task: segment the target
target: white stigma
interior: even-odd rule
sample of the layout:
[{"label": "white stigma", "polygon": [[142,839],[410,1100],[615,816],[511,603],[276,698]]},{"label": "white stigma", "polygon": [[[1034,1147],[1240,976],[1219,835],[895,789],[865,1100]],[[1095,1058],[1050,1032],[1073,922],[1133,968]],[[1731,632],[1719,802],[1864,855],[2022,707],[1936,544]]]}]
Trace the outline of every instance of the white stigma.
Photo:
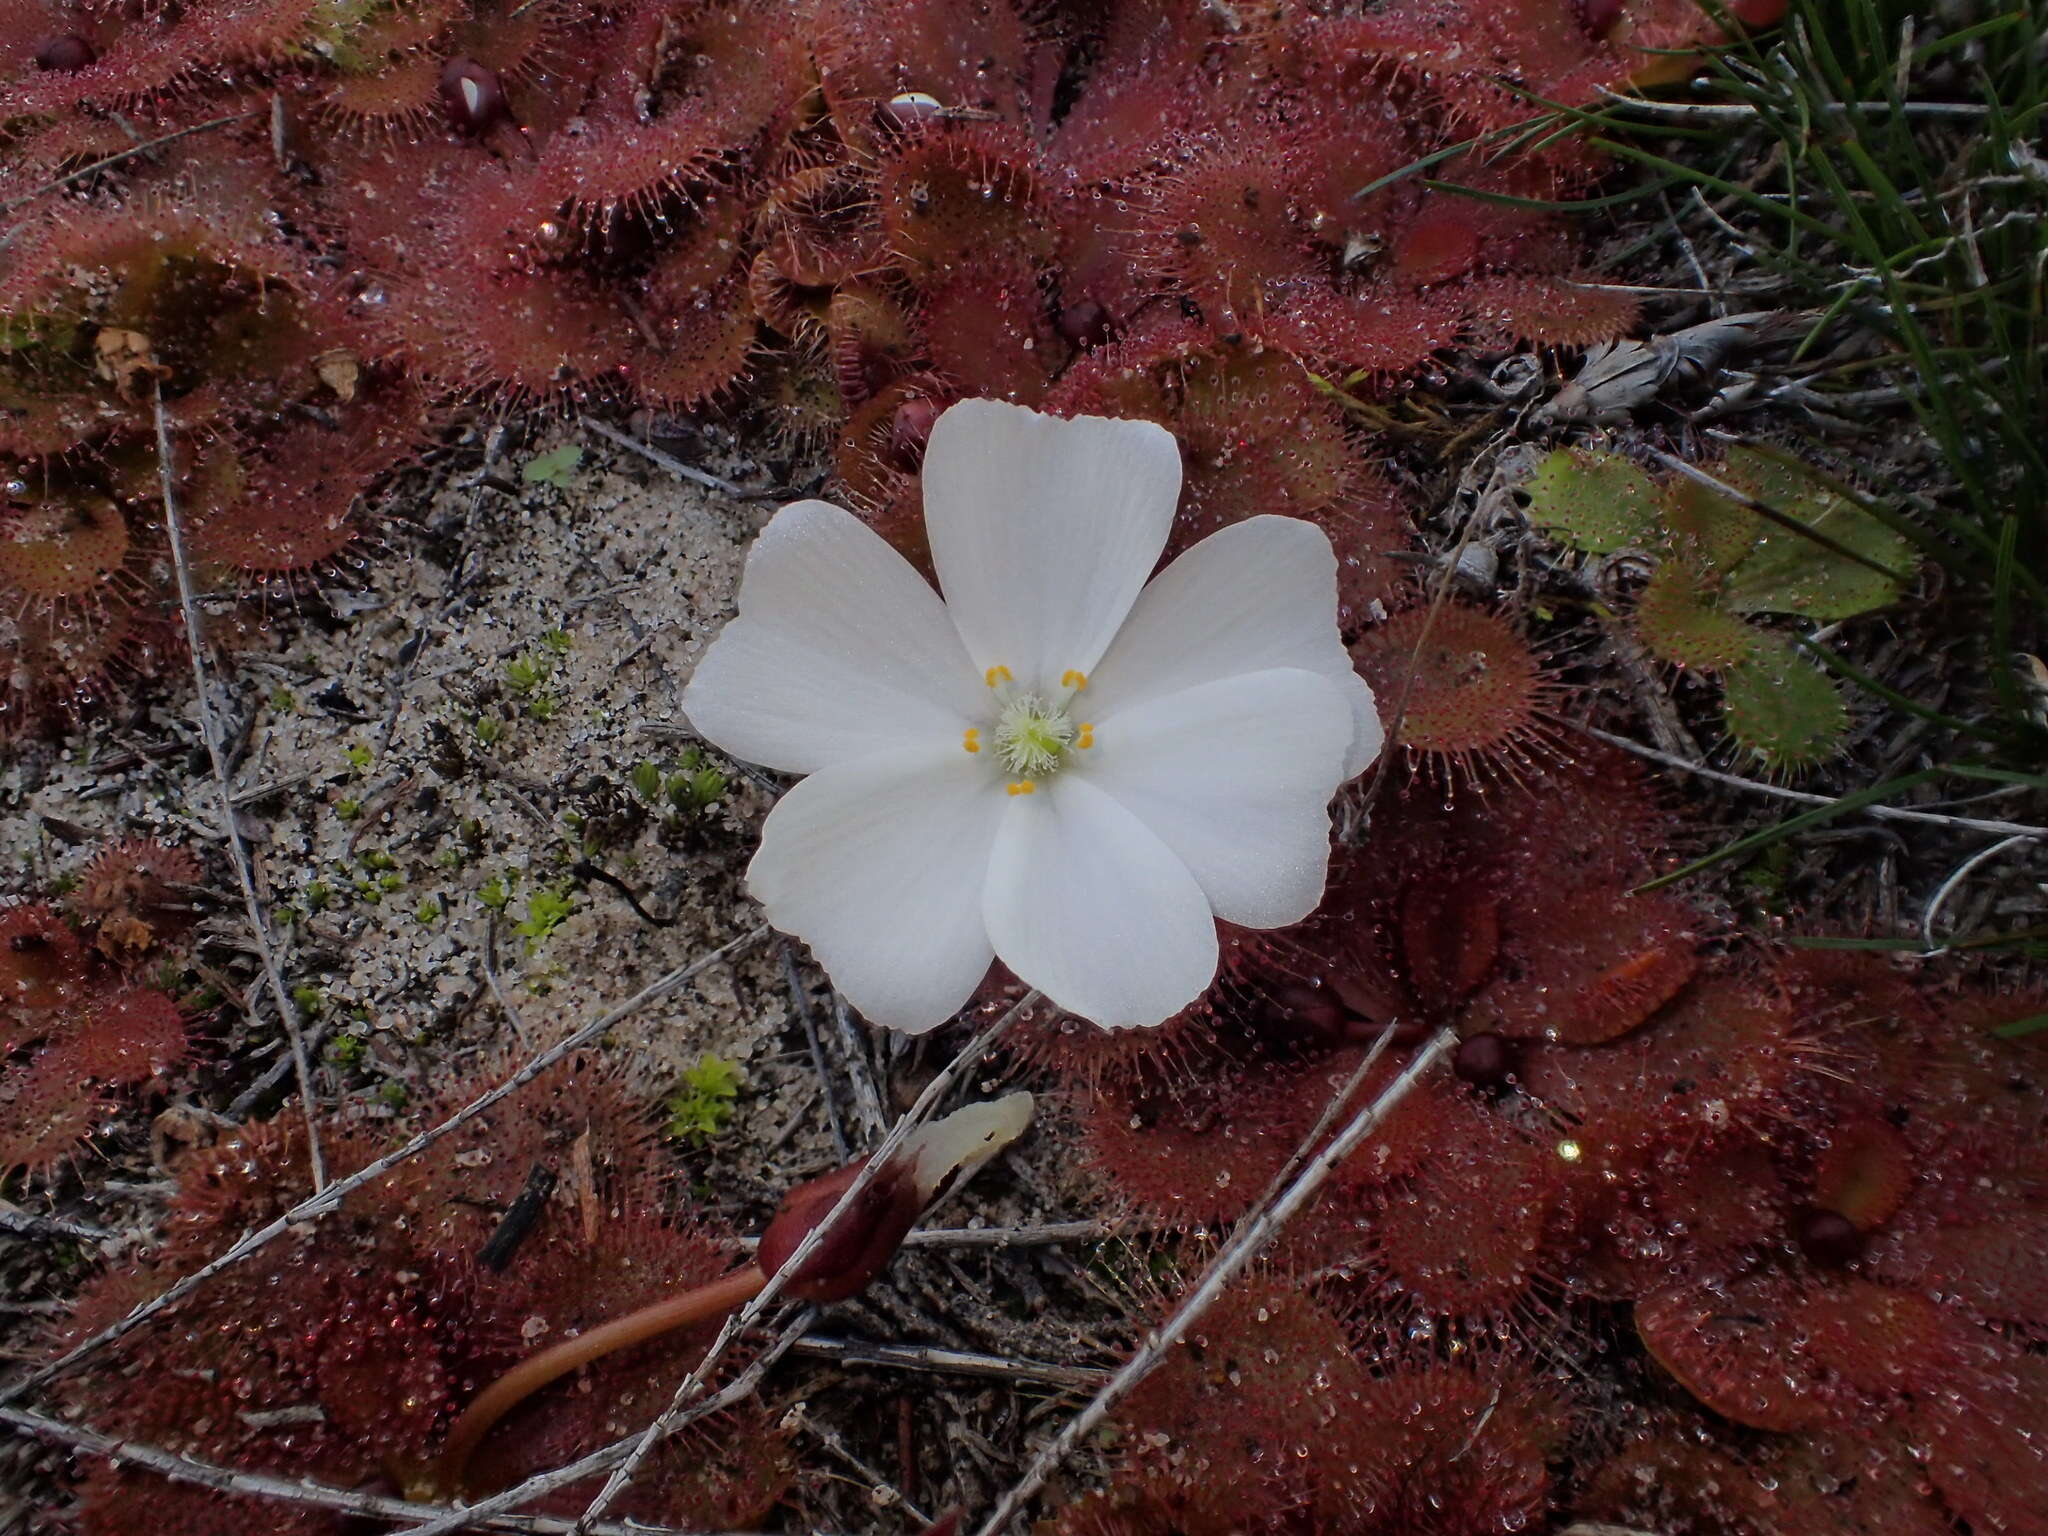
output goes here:
[{"label": "white stigma", "polygon": [[992,734],[996,756],[1010,772],[1024,779],[1042,778],[1058,769],[1078,733],[1064,708],[1033,694],[1014,695],[1002,708]]}]

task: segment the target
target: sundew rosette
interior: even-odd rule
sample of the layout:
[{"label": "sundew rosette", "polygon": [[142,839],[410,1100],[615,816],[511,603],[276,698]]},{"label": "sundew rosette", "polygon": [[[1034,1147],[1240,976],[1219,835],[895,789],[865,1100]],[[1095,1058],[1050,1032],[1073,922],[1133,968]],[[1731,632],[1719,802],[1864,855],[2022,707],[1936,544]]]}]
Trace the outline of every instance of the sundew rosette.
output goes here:
[{"label": "sundew rosette", "polygon": [[803,778],[768,816],[747,882],[773,925],[804,940],[851,1003],[876,1024],[917,1032],[946,1021],[970,998],[995,958],[1063,1008],[1106,1027],[1154,1026],[1197,998],[1217,970],[1216,919],[1255,929],[1295,923],[1312,911],[1326,883],[1332,794],[1376,758],[1383,737],[1371,689],[1354,672],[1337,630],[1337,561],[1325,533],[1304,521],[1261,515],[1212,534],[1153,577],[1179,500],[1182,458],[1172,435],[1152,422],[1048,416],[991,400],[956,403],[933,426],[923,468],[926,525],[939,591],[851,513],[817,500],[784,506],[763,531],[747,562],[736,614],[699,664],[682,701],[695,729],[731,755]]}]

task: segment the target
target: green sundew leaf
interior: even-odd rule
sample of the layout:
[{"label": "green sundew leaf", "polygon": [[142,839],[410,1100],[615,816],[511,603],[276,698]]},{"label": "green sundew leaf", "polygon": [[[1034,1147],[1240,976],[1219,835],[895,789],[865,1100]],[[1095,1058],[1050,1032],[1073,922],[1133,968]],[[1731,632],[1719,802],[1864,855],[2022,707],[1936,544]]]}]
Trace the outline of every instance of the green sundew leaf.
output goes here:
[{"label": "green sundew leaf", "polygon": [[1611,554],[1627,548],[1653,547],[1660,543],[1664,501],[1656,486],[1642,470],[1620,456],[1583,450],[1560,449],[1543,458],[1525,487],[1530,498],[1529,519],[1577,549],[1590,554]]},{"label": "green sundew leaf", "polygon": [[1720,575],[1730,571],[1748,555],[1767,526],[1765,520],[1747,508],[1697,482],[1677,476],[1665,485],[1665,520],[1669,529],[1673,554],[1702,572]]},{"label": "green sundew leaf", "polygon": [[1749,659],[1729,669],[1724,682],[1723,715],[1731,737],[1774,769],[1801,768],[1819,761],[1838,749],[1849,723],[1848,710],[1832,680],[1787,644],[1761,640]]},{"label": "green sundew leaf", "polygon": [[529,485],[544,484],[565,489],[583,458],[583,450],[579,445],[569,444],[535,457],[527,462],[522,469],[522,482]]},{"label": "green sundew leaf", "polygon": [[1724,610],[1705,586],[1705,578],[1682,559],[1667,559],[1658,566],[1640,597],[1633,616],[1634,627],[1650,650],[1664,661],[1683,668],[1717,673],[1747,661],[1766,640],[1741,618]]},{"label": "green sundew leaf", "polygon": [[1730,480],[1762,501],[1900,576],[1891,579],[1791,530],[1757,521],[1760,532],[1749,555],[1733,570],[1722,592],[1725,605],[1739,613],[1788,613],[1823,621],[1845,619],[1894,603],[1915,562],[1909,542],[1848,499],[1783,465],[1751,455],[1738,465],[1731,454]]}]

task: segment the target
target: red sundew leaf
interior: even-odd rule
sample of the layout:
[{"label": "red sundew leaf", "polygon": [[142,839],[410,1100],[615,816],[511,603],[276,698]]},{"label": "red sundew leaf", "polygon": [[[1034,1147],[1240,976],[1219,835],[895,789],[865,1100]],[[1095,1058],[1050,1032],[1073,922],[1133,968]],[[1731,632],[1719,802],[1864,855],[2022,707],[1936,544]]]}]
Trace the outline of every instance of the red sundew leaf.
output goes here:
[{"label": "red sundew leaf", "polygon": [[1756,1476],[1769,1479],[1773,1518],[1758,1531],[1805,1536],[1952,1536],[1954,1523],[1936,1501],[1901,1429],[1890,1423],[1800,1437],[1771,1449]]},{"label": "red sundew leaf", "polygon": [[2042,1448],[2048,1437],[2048,1358],[2013,1354],[1987,1379],[1960,1381],[1913,1403],[1910,1421],[1930,1445],[1924,1468],[1946,1504],[1976,1532],[1999,1536],[2039,1536],[2048,1530],[2048,1456]]},{"label": "red sundew leaf", "polygon": [[50,1168],[77,1149],[109,1106],[102,1089],[76,1068],[61,1044],[44,1049],[26,1063],[0,1077],[0,1171]]},{"label": "red sundew leaf", "polygon": [[1940,1390],[1985,1370],[1992,1360],[1987,1337],[1924,1295],[1851,1277],[1809,1286],[1794,1310],[1794,1323],[1813,1362],[1858,1393],[1877,1401]]},{"label": "red sundew leaf", "polygon": [[1660,1162],[1651,1201],[1662,1225],[1691,1266],[1727,1262],[1735,1256],[1756,1251],[1782,1238],[1792,1199],[1769,1148],[1758,1141],[1731,1146],[1707,1146],[1673,1167],[1674,1158]]},{"label": "red sundew leaf", "polygon": [[1500,975],[1471,1003],[1467,1014],[1510,1036],[1591,1045],[1629,1034],[1675,997],[1698,971],[1698,917],[1687,904],[1661,893],[1639,894],[1613,888],[1528,883],[1512,886],[1501,919],[1509,934]]},{"label": "red sundew leaf", "polygon": [[[833,372],[843,399],[850,408],[863,405],[911,373],[926,344],[920,317],[894,287],[870,281],[843,285],[828,300],[823,321],[830,348]],[[936,397],[943,393],[935,377],[924,376],[922,393]],[[855,439],[852,421],[842,436],[842,446]],[[840,474],[847,475],[842,461]]]},{"label": "red sundew leaf", "polygon": [[[1646,1531],[1691,1531],[1714,1536],[1792,1536],[1797,1527],[1778,1524],[1779,1503],[1766,1485],[1771,1472],[1709,1433],[1695,1415],[1663,1411],[1647,1422],[1631,1422],[1610,1456],[1592,1469],[1572,1508],[1577,1519],[1610,1523]],[[1818,1526],[1810,1536],[1840,1536],[1840,1527]]]},{"label": "red sundew leaf", "polygon": [[876,194],[886,245],[908,277],[927,284],[956,271],[976,256],[995,255],[1007,260],[1043,261],[1052,254],[1057,239],[1050,200],[1032,143],[996,124],[955,124],[924,130],[908,137],[885,157],[878,170]]},{"label": "red sundew leaf", "polygon": [[1501,906],[1497,870],[1477,869],[1418,881],[1404,894],[1398,921],[1409,984],[1432,1010],[1453,1010],[1489,979],[1500,954]]},{"label": "red sundew leaf", "polygon": [[735,384],[753,356],[757,327],[742,274],[735,271],[717,283],[693,286],[672,279],[665,258],[650,276],[647,317],[659,346],[640,345],[627,366],[627,378],[638,398],[678,411],[693,408]]},{"label": "red sundew leaf", "polygon": [[827,0],[810,19],[805,40],[819,68],[825,99],[841,138],[861,150],[873,150],[901,130],[901,115],[887,111],[890,100],[911,92],[933,99],[941,109],[992,115],[1009,123],[1024,123],[1036,115],[1028,81],[1033,73],[1030,29],[1016,4],[1004,0],[964,7],[944,0]]},{"label": "red sundew leaf", "polygon": [[48,499],[29,507],[0,512],[0,591],[18,594],[17,605],[23,600],[47,613],[63,603],[97,603],[110,598],[127,599],[118,581],[130,557],[132,537],[124,515],[110,503],[81,498]]},{"label": "red sundew leaf", "polygon": [[1430,1315],[1465,1318],[1502,1315],[1528,1292],[1542,1267],[1547,1226],[1562,1186],[1551,1151],[1511,1131],[1497,1117],[1469,1108],[1448,1122],[1409,1182],[1388,1189],[1373,1214],[1371,1229],[1387,1271],[1386,1295]]},{"label": "red sundew leaf", "polygon": [[415,1300],[395,1277],[376,1277],[335,1311],[312,1375],[319,1404],[341,1432],[383,1454],[417,1455],[439,1421],[456,1407],[456,1387],[442,1358],[443,1344],[432,1324],[417,1314]]},{"label": "red sundew leaf", "polygon": [[1299,357],[1322,373],[1360,372],[1392,379],[1407,374],[1458,339],[1465,326],[1464,298],[1450,287],[1420,292],[1390,279],[1347,290],[1326,282],[1290,289],[1285,302],[1258,314],[1237,313],[1234,324],[1248,337]]},{"label": "red sundew leaf", "polygon": [[1640,303],[1633,294],[1609,291],[1562,276],[1510,273],[1473,279],[1462,288],[1472,327],[1482,345],[1493,339],[1529,341],[1556,346],[1585,347],[1622,338],[1634,328],[1640,317]]},{"label": "red sundew leaf", "polygon": [[2048,1210],[2007,1205],[1993,1220],[1914,1226],[1885,1236],[1872,1245],[1867,1261],[1869,1269],[1892,1283],[1952,1298],[1977,1317],[2034,1329],[2048,1327]]},{"label": "red sundew leaf", "polygon": [[0,1049],[9,1050],[46,1032],[52,1011],[74,1003],[82,993],[84,981],[84,951],[75,934],[50,905],[40,902],[0,903]]},{"label": "red sundew leaf", "polygon": [[1641,1299],[1634,1308],[1638,1334],[1656,1361],[1704,1406],[1734,1421],[1758,1429],[1792,1432],[1825,1423],[1832,1413],[1818,1368],[1798,1337],[1794,1315],[1801,1296],[1795,1283],[1772,1271],[1759,1271],[1730,1280],[1706,1279],[1679,1281]]},{"label": "red sundew leaf", "polygon": [[[587,1155],[594,1177],[594,1196],[605,1210],[639,1204],[659,1185],[665,1166],[662,1140],[642,1101],[627,1089],[617,1072],[573,1057],[486,1114],[472,1120],[424,1154],[393,1170],[382,1186],[407,1221],[436,1250],[469,1255],[489,1237],[497,1221],[495,1211],[517,1198],[536,1164],[566,1169],[571,1156]],[[510,1062],[486,1062],[446,1085],[420,1113],[446,1118],[509,1074]]]},{"label": "red sundew leaf", "polygon": [[844,161],[800,168],[772,186],[754,213],[755,231],[792,283],[805,287],[831,287],[874,270],[883,256],[872,175],[866,167]]},{"label": "red sundew leaf", "polygon": [[1406,750],[1467,774],[1488,771],[1514,776],[1544,739],[1544,724],[1557,699],[1557,690],[1528,641],[1502,616],[1460,603],[1447,603],[1439,608],[1413,607],[1366,631],[1350,648],[1357,669],[1372,687],[1384,723],[1391,728],[1398,711]]},{"label": "red sundew leaf", "polygon": [[1204,1520],[1216,1529],[1247,1528],[1262,1515],[1306,1501],[1318,1456],[1336,1427],[1356,1413],[1362,1383],[1340,1324],[1311,1299],[1278,1275],[1257,1272],[1223,1294],[1126,1400],[1118,1419],[1134,1433],[1126,1464],[1142,1478],[1177,1486],[1197,1495]]},{"label": "red sundew leaf", "polygon": [[1329,1445],[1320,1452],[1316,1512],[1331,1530],[1383,1529],[1410,1532],[1509,1532],[1536,1527],[1549,1503],[1551,1483],[1547,1460],[1561,1448],[1572,1405],[1553,1386],[1535,1379],[1518,1356],[1458,1360],[1382,1359],[1363,1389],[1358,1411],[1333,1426]]},{"label": "red sundew leaf", "polygon": [[98,1462],[85,1468],[79,1493],[81,1536],[130,1536],[147,1531],[153,1536],[222,1536],[226,1532],[261,1531],[267,1536],[330,1536],[336,1526],[333,1512],[315,1507],[300,1507],[254,1496],[238,1497],[167,1479],[157,1472]]},{"label": "red sundew leaf", "polygon": [[925,323],[935,367],[967,394],[1036,406],[1042,402],[1051,379],[1065,352],[1053,330],[1043,289],[1030,262],[991,259],[970,261],[933,290],[927,303]]},{"label": "red sundew leaf", "polygon": [[1668,1141],[1701,1136],[1711,1139],[1740,1126],[1766,1124],[1790,1112],[1793,1091],[1806,1080],[1808,1055],[1780,996],[1737,974],[1708,972],[1684,990],[1645,1026],[1614,1044],[1614,1069],[1659,1122]]},{"label": "red sundew leaf", "polygon": [[133,1087],[156,1080],[186,1057],[190,1046],[183,1014],[172,997],[151,988],[131,988],[92,1000],[76,1030],[49,1050],[50,1070],[74,1073],[79,1080]]},{"label": "red sundew leaf", "polygon": [[1847,1217],[1861,1231],[1873,1231],[1891,1218],[1905,1200],[1913,1185],[1914,1159],[1905,1139],[1886,1121],[1868,1114],[1842,1119],[1822,1133],[1824,1143],[1813,1176],[1813,1203]]}]

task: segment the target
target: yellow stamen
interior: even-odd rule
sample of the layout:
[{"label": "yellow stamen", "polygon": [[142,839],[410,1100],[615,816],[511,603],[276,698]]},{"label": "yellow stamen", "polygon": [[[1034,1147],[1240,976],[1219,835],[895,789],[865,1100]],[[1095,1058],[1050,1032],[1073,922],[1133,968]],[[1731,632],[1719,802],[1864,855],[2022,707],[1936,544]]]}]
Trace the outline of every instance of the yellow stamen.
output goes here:
[{"label": "yellow stamen", "polygon": [[996,687],[1001,683],[1014,681],[1012,674],[1006,666],[999,665],[988,668],[985,674],[985,681],[987,686],[992,689]]},{"label": "yellow stamen", "polygon": [[1028,780],[1008,782],[1007,793],[1011,796],[1029,795],[1035,793],[1035,783]]},{"label": "yellow stamen", "polygon": [[964,731],[963,746],[965,751],[969,753],[978,753],[980,749],[979,732],[978,728],[969,728]]},{"label": "yellow stamen", "polygon": [[1082,723],[1078,728],[1078,735],[1075,745],[1077,749],[1089,749],[1094,745],[1092,724]]},{"label": "yellow stamen", "polygon": [[1078,670],[1069,669],[1062,675],[1061,686],[1074,689],[1076,691],[1085,691],[1088,684],[1088,680],[1085,674]]}]

